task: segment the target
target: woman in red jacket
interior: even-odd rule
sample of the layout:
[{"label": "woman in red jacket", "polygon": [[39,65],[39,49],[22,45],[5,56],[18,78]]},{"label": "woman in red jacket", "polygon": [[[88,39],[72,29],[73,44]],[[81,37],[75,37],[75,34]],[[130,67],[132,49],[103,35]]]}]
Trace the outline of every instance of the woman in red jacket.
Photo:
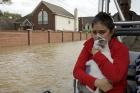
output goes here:
[{"label": "woman in red jacket", "polygon": [[[90,89],[94,90],[98,87],[99,88],[106,93],[124,93],[126,92],[127,80],[127,76],[129,60],[129,56],[128,49],[125,45],[120,42],[114,37],[113,38],[114,28],[114,24],[112,18],[107,14],[103,12],[99,12],[95,17],[92,23],[93,29],[93,37],[88,40],[84,43],[84,46],[80,54],[76,64],[74,68],[73,73],[74,77],[80,81],[80,84],[88,86]],[[109,47],[112,59],[113,59],[113,63],[109,62],[108,58],[103,54],[101,53],[100,49],[93,47],[95,38],[96,38],[98,33],[102,35],[108,42]],[[106,78],[102,79],[99,79],[92,76],[86,73],[86,62],[91,59],[94,60],[100,69],[102,73]]]}]

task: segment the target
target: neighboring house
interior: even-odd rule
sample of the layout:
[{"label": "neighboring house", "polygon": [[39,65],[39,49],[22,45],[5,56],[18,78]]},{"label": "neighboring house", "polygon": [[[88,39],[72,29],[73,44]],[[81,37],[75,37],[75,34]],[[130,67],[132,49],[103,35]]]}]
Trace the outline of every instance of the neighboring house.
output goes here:
[{"label": "neighboring house", "polygon": [[29,14],[25,16],[15,21],[17,22],[13,23],[15,24],[15,28],[19,30],[33,29],[34,24],[32,22],[32,14]]},{"label": "neighboring house", "polygon": [[92,31],[92,19],[93,21],[94,17],[79,17],[79,31],[83,31],[88,32]]},{"label": "neighboring house", "polygon": [[25,30],[26,29],[33,29],[33,25],[34,26],[28,19],[25,19],[20,25],[21,28]]},{"label": "neighboring house", "polygon": [[[38,5],[33,11],[32,13],[16,21],[15,25],[17,26],[15,27],[19,27],[20,25],[20,28],[25,29],[26,29],[26,27],[31,29],[32,27],[35,30],[51,30],[58,31],[56,30],[64,31],[62,30],[69,31],[74,31],[74,16],[63,8],[59,6],[48,3],[44,1],[41,1]],[[26,26],[25,24],[26,22]]]},{"label": "neighboring house", "polygon": [[15,28],[14,24],[15,20],[11,19],[4,18],[0,18],[0,30],[14,30]]}]

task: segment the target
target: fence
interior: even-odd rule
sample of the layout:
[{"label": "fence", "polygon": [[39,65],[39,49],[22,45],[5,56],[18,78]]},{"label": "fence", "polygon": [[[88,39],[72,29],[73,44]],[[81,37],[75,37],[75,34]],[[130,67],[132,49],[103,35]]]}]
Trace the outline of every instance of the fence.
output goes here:
[{"label": "fence", "polygon": [[46,31],[23,31],[17,32],[19,31],[14,31],[10,30],[12,31],[0,31],[0,47],[3,46],[14,46],[29,45],[41,44],[52,43],[66,42],[73,41],[77,41],[84,40],[90,38],[91,34],[90,36],[90,33],[76,32],[67,32],[63,31],[65,32],[60,31],[62,32]]}]

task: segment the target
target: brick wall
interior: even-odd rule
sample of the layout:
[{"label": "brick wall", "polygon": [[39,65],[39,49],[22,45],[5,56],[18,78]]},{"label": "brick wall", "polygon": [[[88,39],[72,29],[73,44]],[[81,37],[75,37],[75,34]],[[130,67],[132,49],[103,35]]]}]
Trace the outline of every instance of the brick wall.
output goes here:
[{"label": "brick wall", "polygon": [[85,33],[81,33],[81,40],[85,40],[87,38],[87,34]]},{"label": "brick wall", "polygon": [[0,31],[0,47],[5,46],[15,46],[30,45],[40,44],[53,43],[64,42],[73,41],[77,41],[84,40],[90,38],[91,35],[89,34],[84,33],[80,32],[61,32],[45,31],[46,32],[38,31],[21,31],[19,32],[11,30],[11,31],[9,30],[7,31]]},{"label": "brick wall", "polygon": [[73,36],[73,32],[63,32],[63,42],[72,41]]},{"label": "brick wall", "polygon": [[31,35],[30,42],[31,40],[31,45],[38,44],[43,44],[48,43],[48,32],[42,32],[38,31],[40,32],[31,32],[31,33],[30,37]]},{"label": "brick wall", "polygon": [[28,43],[27,32],[0,32],[0,46],[13,46],[18,45],[16,46],[21,45],[28,45]]},{"label": "brick wall", "polygon": [[50,32],[50,37],[49,35],[50,39],[49,37],[50,40],[50,43],[53,43],[62,42],[62,33],[60,32]]},{"label": "brick wall", "polygon": [[80,41],[81,36],[81,32],[75,32],[74,35],[74,39],[72,40],[76,41]]}]

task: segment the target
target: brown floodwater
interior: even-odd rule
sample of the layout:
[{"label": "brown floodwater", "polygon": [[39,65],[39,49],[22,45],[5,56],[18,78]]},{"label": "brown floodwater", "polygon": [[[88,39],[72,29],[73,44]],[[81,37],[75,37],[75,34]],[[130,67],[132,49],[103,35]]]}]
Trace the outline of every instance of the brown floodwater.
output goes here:
[{"label": "brown floodwater", "polygon": [[27,46],[9,47],[0,47],[0,93],[42,93],[47,90],[51,90],[52,92],[53,93],[73,93],[73,77],[72,72],[73,68],[81,49],[83,46],[83,41],[78,41],[78,42],[58,43],[42,45]]}]

